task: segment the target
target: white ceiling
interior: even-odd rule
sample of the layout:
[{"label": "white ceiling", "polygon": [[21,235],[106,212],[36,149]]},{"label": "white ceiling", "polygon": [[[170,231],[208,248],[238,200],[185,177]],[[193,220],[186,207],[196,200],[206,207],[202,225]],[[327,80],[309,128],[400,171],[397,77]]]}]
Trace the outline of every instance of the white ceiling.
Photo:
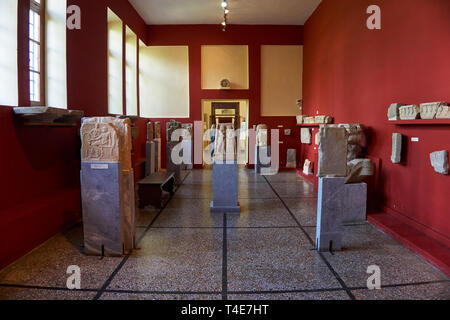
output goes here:
[{"label": "white ceiling", "polygon": [[[229,20],[229,24],[292,25],[303,25],[320,3],[322,0],[228,0],[228,8],[230,9]],[[220,24],[223,20],[223,10],[220,5],[222,0],[129,0],[147,24]]]}]

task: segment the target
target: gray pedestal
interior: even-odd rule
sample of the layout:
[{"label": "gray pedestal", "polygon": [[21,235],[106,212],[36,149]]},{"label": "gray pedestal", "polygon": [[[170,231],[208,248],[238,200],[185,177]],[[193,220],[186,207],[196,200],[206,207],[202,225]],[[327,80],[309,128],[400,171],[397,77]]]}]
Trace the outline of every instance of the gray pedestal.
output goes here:
[{"label": "gray pedestal", "polygon": [[225,163],[214,163],[213,168],[213,200],[210,207],[211,212],[240,213],[240,206],[238,200],[238,168],[237,161],[231,164]]},{"label": "gray pedestal", "polygon": [[174,173],[175,175],[175,184],[179,185],[182,182],[181,177],[181,173],[182,165],[180,164],[175,164],[172,160],[172,150],[180,143],[178,142],[168,142],[166,148],[166,169],[168,173]]},{"label": "gray pedestal", "polygon": [[155,147],[155,143],[152,141],[146,143],[146,159],[145,176],[147,176],[151,174],[156,172],[156,158],[155,153],[156,151]]},{"label": "gray pedestal", "polygon": [[81,181],[85,253],[93,255],[120,256],[124,253],[125,241],[125,237],[124,220],[121,211],[123,205],[120,200],[123,192],[120,181],[122,172],[120,165],[117,163],[96,163],[82,162]]},{"label": "gray pedestal", "polygon": [[271,148],[270,146],[266,146],[262,147],[257,145],[255,147],[255,173],[256,173],[260,174],[262,168],[269,168],[271,167],[271,163],[266,164],[262,164],[261,159],[261,157],[270,157],[271,155]]},{"label": "gray pedestal", "polygon": [[154,153],[155,162],[156,172],[160,172],[161,170],[161,139],[154,139],[155,149],[155,155]]},{"label": "gray pedestal", "polygon": [[321,177],[319,180],[319,188],[317,222],[316,246],[319,251],[337,251],[341,250],[342,236],[342,228],[343,224],[360,223],[366,221],[367,186],[365,183],[355,184],[345,184],[345,178],[333,178]]}]

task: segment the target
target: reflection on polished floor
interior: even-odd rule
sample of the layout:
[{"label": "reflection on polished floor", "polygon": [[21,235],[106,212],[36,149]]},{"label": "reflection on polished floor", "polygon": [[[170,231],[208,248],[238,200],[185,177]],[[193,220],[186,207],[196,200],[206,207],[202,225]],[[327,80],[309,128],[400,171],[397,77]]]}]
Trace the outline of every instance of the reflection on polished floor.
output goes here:
[{"label": "reflection on polished floor", "polygon": [[[139,250],[124,258],[108,258],[88,257],[83,254],[83,237],[81,225],[55,237],[7,268],[0,272],[0,299],[196,299],[200,300],[219,299],[297,299],[450,299],[450,279],[413,253],[369,224],[345,226],[344,248],[342,252],[320,254],[313,250],[315,233],[316,199],[312,186],[293,172],[282,172],[277,175],[264,177],[242,168],[239,173],[239,194],[242,214],[210,214],[209,209],[212,193],[212,172],[208,170],[193,170],[164,209],[140,211],[138,219]],[[81,267],[82,290],[71,291],[66,288],[67,268],[70,264]],[[374,264],[381,268],[382,290],[367,290],[367,268]]]}]

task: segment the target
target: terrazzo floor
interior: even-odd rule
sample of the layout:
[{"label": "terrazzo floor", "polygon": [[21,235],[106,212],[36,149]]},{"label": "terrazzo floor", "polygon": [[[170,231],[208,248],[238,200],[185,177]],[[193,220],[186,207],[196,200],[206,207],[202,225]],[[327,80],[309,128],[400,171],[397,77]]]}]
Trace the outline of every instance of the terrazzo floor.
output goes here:
[{"label": "terrazzo floor", "polygon": [[[314,249],[316,206],[317,199],[312,186],[293,172],[282,172],[275,176],[262,177],[242,168],[239,172],[239,194],[242,214],[210,214],[209,207],[212,196],[212,172],[208,170],[194,170],[189,174],[163,210],[142,210],[139,214],[137,224],[139,247],[132,255],[121,258],[88,257],[83,254],[83,237],[81,224],[57,236],[0,272],[0,300],[12,299],[63,300],[67,299],[134,300],[186,299],[203,300],[227,299],[232,300],[277,300],[426,299],[450,300],[450,279],[422,259],[370,224],[346,226],[343,242],[344,251],[332,253],[317,253]],[[66,269],[74,264],[81,268],[81,290],[68,291]],[[382,290],[367,290],[367,267],[377,265],[381,270]]]}]

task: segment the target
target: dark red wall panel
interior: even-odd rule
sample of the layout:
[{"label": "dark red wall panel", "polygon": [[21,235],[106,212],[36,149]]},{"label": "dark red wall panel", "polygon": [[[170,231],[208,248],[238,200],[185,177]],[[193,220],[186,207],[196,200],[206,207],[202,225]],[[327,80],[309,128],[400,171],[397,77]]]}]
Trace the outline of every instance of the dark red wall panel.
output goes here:
[{"label": "dark red wall panel", "polygon": [[[371,156],[381,158],[382,165],[380,190],[383,198],[384,209],[419,230],[450,246],[450,211],[447,200],[450,188],[450,177],[435,173],[430,164],[429,153],[438,150],[450,150],[450,129],[448,125],[432,126],[397,127],[387,123],[387,109],[392,102],[415,104],[436,101],[450,101],[450,30],[449,25],[450,1],[446,0],[338,0],[324,0],[305,26],[304,35],[304,93],[305,113],[313,115],[317,112],[333,115],[338,123],[361,123],[371,128],[371,144],[369,152]],[[394,132],[403,133],[407,138],[405,164],[395,165],[390,162],[392,136]],[[382,17],[382,30],[368,30],[366,26],[366,8],[374,4],[380,5]],[[410,141],[412,137],[421,138],[417,144]]]}]

